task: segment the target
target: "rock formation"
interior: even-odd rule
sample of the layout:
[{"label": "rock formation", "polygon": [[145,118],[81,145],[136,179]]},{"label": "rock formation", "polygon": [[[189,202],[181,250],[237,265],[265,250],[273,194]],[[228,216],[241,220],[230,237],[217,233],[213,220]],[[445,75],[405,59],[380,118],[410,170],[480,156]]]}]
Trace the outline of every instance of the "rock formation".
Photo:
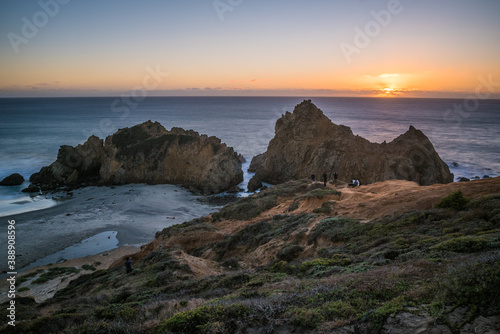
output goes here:
[{"label": "rock formation", "polygon": [[259,189],[263,187],[263,185],[260,179],[255,175],[249,180],[249,182],[247,188],[249,192],[254,192]]},{"label": "rock formation", "polygon": [[191,130],[187,131],[180,128],[174,128],[168,131],[159,123],[149,121],[142,124],[120,130],[103,140],[92,135],[85,144],[76,146],[61,146],[56,161],[31,176],[30,181],[44,190],[56,189],[64,186],[75,187],[83,185],[103,185],[137,183],[160,184],[179,184],[206,194],[220,193],[236,185],[244,179],[239,157],[232,148],[225,145],[218,138],[201,135]]},{"label": "rock formation", "polygon": [[297,105],[293,113],[287,112],[276,122],[275,131],[275,137],[271,140],[265,153],[257,156],[252,160],[249,171],[254,172],[262,181],[274,184],[280,183],[293,179],[309,177],[313,172],[319,175],[326,173],[331,178],[335,170],[338,174],[339,180],[348,181],[354,178],[360,180],[361,184],[366,184],[389,179],[403,179],[411,181],[415,181],[421,185],[428,185],[436,183],[448,183],[453,181],[453,176],[450,172],[448,167],[440,158],[429,139],[420,131],[411,126],[407,132],[388,143],[377,144],[353,134],[349,127],[333,124],[309,99]]},{"label": "rock formation", "polygon": [[21,185],[25,180],[23,176],[17,173],[15,173],[6,177],[0,182],[0,186],[14,186]]}]

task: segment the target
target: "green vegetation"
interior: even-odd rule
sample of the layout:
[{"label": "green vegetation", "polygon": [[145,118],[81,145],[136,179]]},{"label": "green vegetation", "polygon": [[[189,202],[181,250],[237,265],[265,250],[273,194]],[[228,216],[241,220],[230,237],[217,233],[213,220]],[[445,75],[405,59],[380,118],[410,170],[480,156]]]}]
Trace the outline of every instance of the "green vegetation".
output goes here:
[{"label": "green vegetation", "polygon": [[190,311],[179,313],[173,317],[165,321],[156,327],[156,332],[161,333],[169,332],[180,333],[233,333],[238,327],[236,322],[245,317],[248,313],[248,308],[242,305],[233,304],[226,307],[221,305],[211,306],[203,306]]},{"label": "green vegetation", "polygon": [[266,191],[248,197],[244,198],[233,204],[225,207],[213,215],[213,219],[216,221],[224,219],[247,220],[257,216],[263,212],[277,206],[277,195]]},{"label": "green vegetation", "polygon": [[238,232],[228,236],[222,241],[214,245],[214,249],[217,253],[220,259],[224,258],[225,254],[236,248],[244,248],[246,252],[250,252],[256,248],[276,238],[281,238],[286,241],[290,239],[292,233],[296,231],[300,227],[306,226],[309,222],[317,216],[313,214],[303,214],[299,215],[275,215],[271,221],[264,220],[246,226]]},{"label": "green vegetation", "polygon": [[[16,316],[24,320],[15,326],[18,333],[190,333],[297,332],[324,333],[340,331],[349,332],[379,333],[388,318],[402,311],[417,315],[427,313],[456,333],[468,322],[479,316],[499,315],[500,306],[500,194],[469,201],[463,209],[437,208],[364,222],[344,217],[333,217],[309,213],[278,215],[241,226],[233,233],[222,236],[198,249],[177,248],[170,246],[176,241],[189,243],[182,238],[167,240],[171,238],[220,233],[206,217],[167,228],[156,235],[170,247],[158,248],[134,262],[135,273],[127,276],[122,266],[105,270],[89,271],[71,282],[53,298],[36,307],[33,300],[16,297]],[[297,200],[303,194],[319,193],[304,180],[280,187],[282,194],[272,187],[246,202],[225,207],[217,219],[241,219],[234,217],[251,216],[260,210],[263,201],[284,196]],[[186,259],[185,252],[211,260],[216,270],[210,275],[197,273]],[[71,270],[58,267],[33,274],[45,279],[71,274]],[[457,323],[448,323],[448,314],[461,307],[466,308],[466,315]],[[251,213],[244,213],[245,205],[256,210]],[[5,318],[7,309],[2,306],[1,316]],[[333,200],[329,195],[322,198],[326,202]],[[15,331],[2,326],[7,334]],[[299,193],[292,193],[292,189],[301,189]]]},{"label": "green vegetation", "polygon": [[74,268],[75,267],[52,267],[54,268],[49,268],[46,272],[42,273],[38,278],[31,282],[34,284],[40,284],[45,283],[60,276],[64,276],[70,274],[79,272],[79,270]]},{"label": "green vegetation", "polygon": [[441,200],[435,207],[438,208],[448,208],[453,209],[457,211],[465,210],[469,201],[469,199],[465,198],[460,190],[457,191],[452,193],[446,197]]},{"label": "green vegetation", "polygon": [[88,264],[84,264],[83,266],[82,264],[82,269],[84,270],[88,270],[93,271],[97,270],[97,268],[93,266]]},{"label": "green vegetation", "polygon": [[120,131],[112,136],[112,142],[118,149],[116,156],[119,159],[125,156],[134,156],[140,153],[146,156],[160,152],[166,153],[165,149],[174,144],[177,144],[181,146],[196,140],[196,137],[192,135],[178,134],[165,134],[156,138],[152,138],[147,132],[142,129],[141,125],[137,125],[128,129],[124,129]]},{"label": "green vegetation", "polygon": [[322,187],[323,188],[314,189],[310,191],[303,195],[296,197],[296,199],[311,199],[313,198],[322,199],[326,196],[330,196],[334,195],[340,197],[342,193],[336,190],[335,189]]},{"label": "green vegetation", "polygon": [[132,145],[136,144],[149,138],[149,135],[144,131],[140,125],[135,126],[128,129],[124,129],[120,131],[112,136],[112,141],[115,146],[120,149]]}]

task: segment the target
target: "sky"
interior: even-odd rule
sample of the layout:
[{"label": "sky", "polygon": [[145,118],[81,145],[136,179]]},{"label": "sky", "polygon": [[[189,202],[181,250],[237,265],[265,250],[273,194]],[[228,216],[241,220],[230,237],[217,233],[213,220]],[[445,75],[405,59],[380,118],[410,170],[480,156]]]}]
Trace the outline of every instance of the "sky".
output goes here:
[{"label": "sky", "polygon": [[500,0],[494,0],[150,0],[38,0],[1,0],[0,5],[0,97],[51,96],[115,96],[128,93],[143,96],[340,96],[500,98]]}]

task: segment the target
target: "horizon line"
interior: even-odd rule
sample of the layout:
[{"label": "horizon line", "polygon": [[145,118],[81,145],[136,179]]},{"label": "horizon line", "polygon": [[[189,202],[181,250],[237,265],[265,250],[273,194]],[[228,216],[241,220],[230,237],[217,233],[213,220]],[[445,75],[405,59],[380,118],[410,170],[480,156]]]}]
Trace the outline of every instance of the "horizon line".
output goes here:
[{"label": "horizon line", "polygon": [[[349,95],[340,95],[336,96],[326,95],[308,95],[310,96],[302,95],[150,95],[142,97],[143,99],[152,98],[306,98],[361,98],[374,99],[372,98],[381,99],[445,99],[454,100],[467,99],[467,96],[458,96],[454,97],[450,96],[445,96],[441,97],[435,96],[431,97],[427,96],[371,96],[361,95],[357,96]],[[0,99],[50,99],[59,98],[63,99],[65,98],[69,99],[78,98],[123,98],[119,95],[72,95],[66,96],[48,95],[46,96],[0,96]],[[500,94],[485,98],[481,98],[481,100],[500,100]]]}]

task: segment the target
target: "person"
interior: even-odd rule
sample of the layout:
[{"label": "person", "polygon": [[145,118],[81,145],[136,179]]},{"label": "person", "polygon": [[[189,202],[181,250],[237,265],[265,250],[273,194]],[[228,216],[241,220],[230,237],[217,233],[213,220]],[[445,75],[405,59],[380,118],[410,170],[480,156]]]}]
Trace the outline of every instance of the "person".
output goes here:
[{"label": "person", "polygon": [[358,187],[360,186],[360,183],[358,179],[353,180],[355,181],[355,186]]},{"label": "person", "polygon": [[127,257],[126,261],[124,263],[126,269],[126,273],[128,274],[132,272],[132,262],[133,262],[131,257]]},{"label": "person", "polygon": [[315,173],[312,173],[311,176],[312,181],[315,182],[316,178]]},{"label": "person", "polygon": [[328,185],[327,184],[327,173],[324,173],[323,176],[324,186]]},{"label": "person", "polygon": [[335,187],[337,186],[338,173],[337,175],[336,170],[333,175]]}]

